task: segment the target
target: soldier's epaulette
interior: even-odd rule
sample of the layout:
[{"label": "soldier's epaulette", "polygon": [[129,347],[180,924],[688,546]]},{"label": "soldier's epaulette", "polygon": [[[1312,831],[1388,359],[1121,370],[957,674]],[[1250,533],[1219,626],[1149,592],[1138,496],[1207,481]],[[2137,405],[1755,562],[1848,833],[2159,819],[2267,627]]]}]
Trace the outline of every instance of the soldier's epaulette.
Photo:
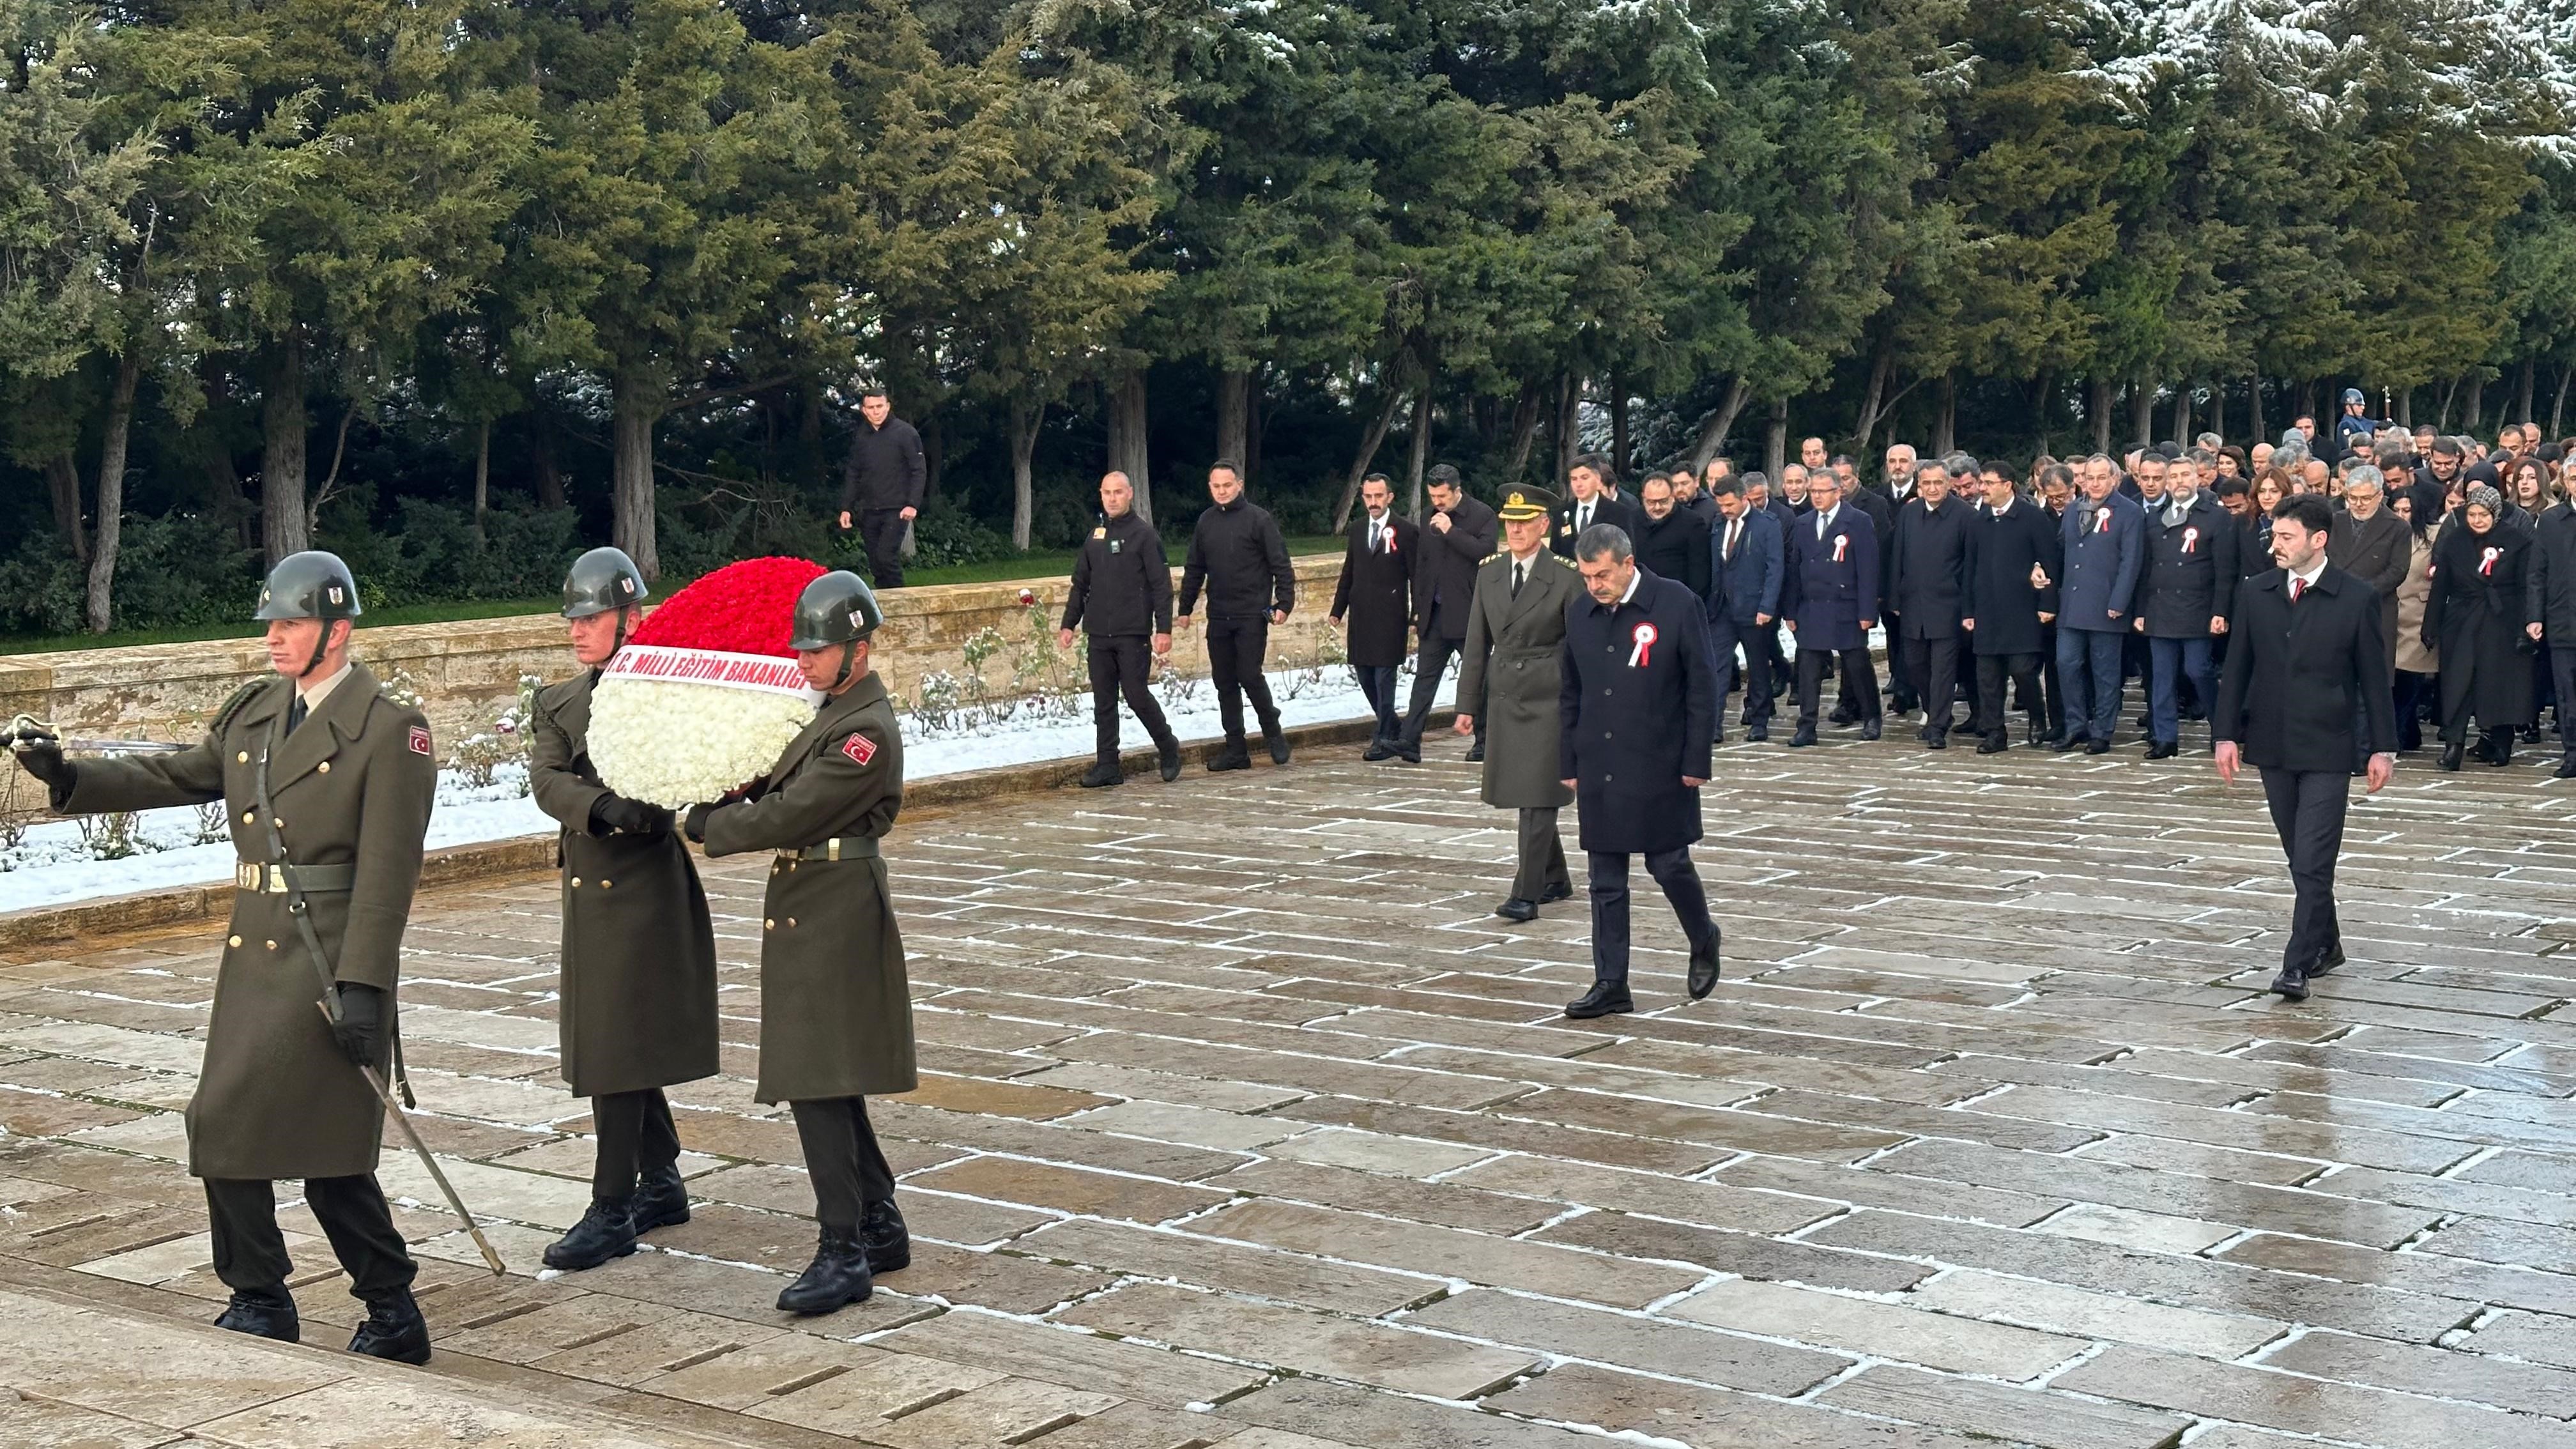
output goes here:
[{"label": "soldier's epaulette", "polygon": [[1479,563],[1490,563],[1506,558],[1509,550],[1499,549],[1494,553],[1489,555]]},{"label": "soldier's epaulette", "polygon": [[1576,561],[1569,557],[1548,552],[1546,556],[1552,558],[1561,565],[1568,568],[1578,568]]},{"label": "soldier's epaulette", "polygon": [[209,726],[209,734],[221,735],[242,709],[271,681],[267,679],[259,679],[242,684],[216,712]]}]

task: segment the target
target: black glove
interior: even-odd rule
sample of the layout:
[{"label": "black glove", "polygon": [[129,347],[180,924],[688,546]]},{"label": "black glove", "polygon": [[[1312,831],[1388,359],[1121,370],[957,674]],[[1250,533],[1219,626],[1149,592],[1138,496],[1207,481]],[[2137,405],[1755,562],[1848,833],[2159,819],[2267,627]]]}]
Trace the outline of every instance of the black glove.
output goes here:
[{"label": "black glove", "polygon": [[42,734],[7,735],[13,745],[13,753],[21,767],[31,776],[48,785],[56,802],[67,798],[72,791],[77,769],[65,757],[58,739]]},{"label": "black glove", "polygon": [[594,828],[603,827],[631,835],[654,836],[665,833],[672,827],[672,811],[645,802],[610,794],[601,796],[594,806],[592,816]]},{"label": "black glove", "polygon": [[336,987],[340,1014],[333,1025],[333,1035],[349,1060],[360,1066],[374,1066],[381,1058],[385,1042],[385,993],[382,989],[356,982],[342,982]]},{"label": "black glove", "polygon": [[687,839],[694,843],[704,845],[706,823],[716,807],[708,804],[699,804],[691,807],[682,826]]}]

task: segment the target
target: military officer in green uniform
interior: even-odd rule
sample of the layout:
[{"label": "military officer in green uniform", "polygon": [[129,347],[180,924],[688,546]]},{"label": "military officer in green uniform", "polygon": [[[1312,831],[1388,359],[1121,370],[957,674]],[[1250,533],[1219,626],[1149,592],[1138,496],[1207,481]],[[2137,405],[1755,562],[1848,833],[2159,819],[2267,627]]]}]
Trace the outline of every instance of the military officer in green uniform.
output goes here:
[{"label": "military officer in green uniform", "polygon": [[872,1276],[908,1266],[910,1239],[894,1199],[894,1178],[866,1115],[865,1096],[912,1091],[918,1084],[904,952],[878,847],[902,803],[903,757],[894,706],[870,662],[870,637],[884,618],[868,586],[852,573],[836,570],[809,583],[797,603],[791,642],[807,681],[824,695],[816,718],[741,799],[692,807],[685,831],[714,857],[759,850],[775,851],[763,905],[758,1101],[790,1103],[815,1193],[820,1234],[814,1261],[778,1298],[781,1311],[826,1314],[871,1295]]},{"label": "military officer in green uniform", "polygon": [[[178,753],[71,762],[48,740],[19,744],[19,762],[48,785],[56,812],[82,815],[225,802],[239,859],[230,925],[218,973],[199,1081],[185,1114],[191,1174],[202,1179],[210,1214],[213,1269],[232,1292],[219,1327],[294,1342],[301,1328],[286,1282],[292,1266],[275,1217],[274,1181],[302,1179],[305,1199],[369,1313],[348,1347],[356,1353],[420,1364],[430,1355],[427,1327],[409,1289],[417,1271],[374,1176],[385,1109],[355,1063],[383,1072],[392,1054],[400,947],[416,885],[438,776],[429,729],[421,713],[384,696],[375,677],[349,657],[359,597],[349,569],[330,553],[300,552],[280,561],[267,579],[258,609],[275,678],[244,685],[218,710],[202,743]],[[317,1009],[326,990],[337,998],[333,1017]]]},{"label": "military officer in green uniform", "polygon": [[586,752],[592,693],[603,667],[625,644],[649,592],[641,573],[622,550],[602,546],[576,560],[564,585],[562,611],[581,673],[538,692],[533,709],[529,763],[531,791],[538,806],[559,821],[562,936],[558,1015],[563,1073],[573,1092],[591,1099],[597,1141],[591,1206],[583,1218],[543,1255],[548,1267],[585,1270],[634,1251],[638,1234],[689,1220],[688,1195],[676,1164],[681,1147],[663,1088],[718,1072],[717,963],[707,897],[670,810],[615,794],[603,785]]},{"label": "military officer in green uniform", "polygon": [[1537,918],[1540,904],[1568,898],[1572,892],[1558,824],[1559,811],[1573,799],[1559,778],[1559,695],[1566,608],[1584,591],[1574,561],[1547,548],[1550,513],[1558,501],[1546,490],[1518,485],[1508,490],[1496,513],[1504,528],[1505,547],[1478,565],[1456,700],[1458,734],[1485,734],[1482,797],[1488,805],[1518,810],[1517,869],[1511,893],[1494,914],[1521,923]]}]

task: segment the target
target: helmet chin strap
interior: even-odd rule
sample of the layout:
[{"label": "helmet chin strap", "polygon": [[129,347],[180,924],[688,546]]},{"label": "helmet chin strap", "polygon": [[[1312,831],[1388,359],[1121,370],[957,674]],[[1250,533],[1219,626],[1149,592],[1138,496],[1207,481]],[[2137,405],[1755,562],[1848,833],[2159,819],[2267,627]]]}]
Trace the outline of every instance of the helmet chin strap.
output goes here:
[{"label": "helmet chin strap", "polygon": [[321,665],[328,649],[332,620],[323,619],[316,621],[321,625],[316,645],[307,663],[297,677],[299,683],[309,678]]},{"label": "helmet chin strap", "polygon": [[620,606],[617,612],[617,626],[612,651],[612,656],[623,648],[627,641],[630,631],[629,626],[632,615],[632,606]]},{"label": "helmet chin strap", "polygon": [[854,667],[856,648],[859,640],[844,641],[844,655],[842,663],[828,694],[837,694],[849,684]]}]

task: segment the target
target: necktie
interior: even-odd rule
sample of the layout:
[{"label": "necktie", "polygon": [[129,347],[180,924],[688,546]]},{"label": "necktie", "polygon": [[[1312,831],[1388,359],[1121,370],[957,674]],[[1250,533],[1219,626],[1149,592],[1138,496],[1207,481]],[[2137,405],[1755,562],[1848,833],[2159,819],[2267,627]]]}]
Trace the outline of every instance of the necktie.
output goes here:
[{"label": "necktie", "polygon": [[1513,575],[1511,587],[1511,595],[1516,599],[1525,581],[1527,564],[1521,561],[1516,561],[1513,567]]},{"label": "necktie", "polygon": [[1586,503],[1578,510],[1577,525],[1578,535],[1590,526],[1592,509],[1591,504]]},{"label": "necktie", "polygon": [[1819,511],[1816,537],[1821,541],[1826,537],[1830,523],[1830,515],[1822,511]]},{"label": "necktie", "polygon": [[1373,521],[1371,525],[1370,552],[1375,553],[1384,553],[1384,527],[1382,523]]},{"label": "necktie", "polygon": [[1738,536],[1742,521],[1738,519],[1729,522],[1724,542],[1723,556],[1730,561],[1735,555]]},{"label": "necktie", "polygon": [[304,720],[308,712],[304,697],[299,691],[290,704],[287,714],[285,728],[287,733],[291,735]]},{"label": "necktie", "polygon": [[2289,596],[2292,603],[2296,604],[2302,596],[2305,588],[2305,581],[2293,575],[2290,584]]}]

